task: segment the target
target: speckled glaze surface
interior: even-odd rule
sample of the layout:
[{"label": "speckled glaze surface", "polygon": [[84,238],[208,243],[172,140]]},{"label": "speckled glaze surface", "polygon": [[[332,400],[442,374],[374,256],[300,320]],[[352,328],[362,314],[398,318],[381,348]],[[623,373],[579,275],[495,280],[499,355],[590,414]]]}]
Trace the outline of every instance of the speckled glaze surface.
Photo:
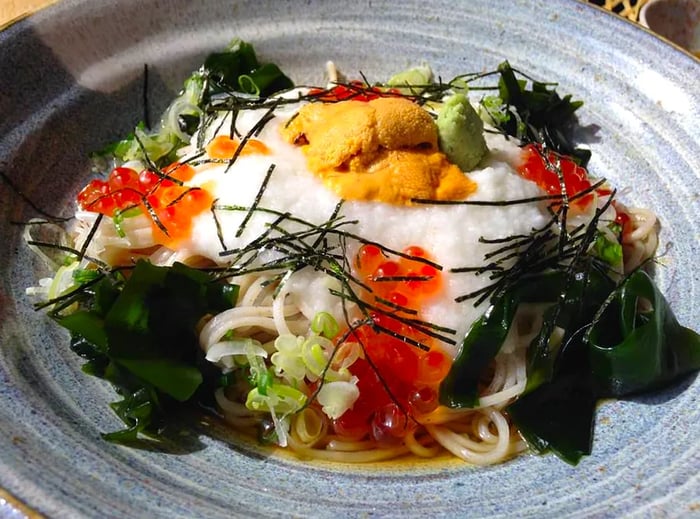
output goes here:
[{"label": "speckled glaze surface", "polygon": [[[561,82],[561,89],[587,101],[580,116],[587,129],[582,136],[593,148],[592,172],[626,189],[626,202],[655,208],[663,224],[661,259],[655,275],[682,323],[700,329],[700,100],[697,94],[700,63],[637,27],[596,8],[570,0],[370,1],[136,1],[65,1],[0,32],[0,169],[40,206],[70,216],[72,195],[89,175],[86,154],[128,131],[141,117],[142,65],[149,64],[150,112],[155,114],[208,51],[219,48],[236,36],[252,41],[263,58],[279,63],[299,81],[321,82],[324,62],[331,58],[344,69],[378,78],[425,59],[445,78],[461,72],[491,69],[504,59],[537,77]],[[700,447],[699,380],[690,376],[663,393],[605,404],[599,409],[594,452],[574,469],[552,456],[525,456],[499,466],[477,469],[457,463],[438,462],[367,467],[317,466],[260,453],[227,438],[219,429],[197,424],[175,442],[170,452],[127,449],[102,442],[98,434],[118,425],[105,406],[113,397],[110,387],[79,372],[80,361],[69,351],[67,335],[32,308],[23,291],[44,269],[23,245],[20,227],[9,224],[37,214],[0,183],[0,440],[0,487],[41,514],[52,517],[229,517],[233,516],[406,517],[547,517],[688,516],[700,514]],[[0,514],[15,518],[23,515],[0,499]]]}]

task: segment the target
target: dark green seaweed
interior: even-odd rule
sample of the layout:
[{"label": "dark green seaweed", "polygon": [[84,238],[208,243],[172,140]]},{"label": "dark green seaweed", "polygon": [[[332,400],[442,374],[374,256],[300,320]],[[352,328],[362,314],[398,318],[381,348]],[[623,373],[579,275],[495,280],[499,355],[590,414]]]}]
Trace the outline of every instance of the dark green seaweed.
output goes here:
[{"label": "dark green seaweed", "polygon": [[177,263],[171,267],[157,267],[145,261],[138,261],[127,280],[104,276],[90,290],[93,296],[86,307],[67,315],[55,315],[57,322],[71,332],[73,350],[88,360],[83,369],[93,375],[110,381],[122,399],[111,406],[126,425],[125,429],[104,435],[107,439],[117,442],[134,442],[140,433],[155,437],[168,419],[168,412],[180,402],[191,402],[205,379],[196,330],[197,323],[206,315],[220,312],[232,307],[237,300],[237,286],[214,280],[210,274]]}]

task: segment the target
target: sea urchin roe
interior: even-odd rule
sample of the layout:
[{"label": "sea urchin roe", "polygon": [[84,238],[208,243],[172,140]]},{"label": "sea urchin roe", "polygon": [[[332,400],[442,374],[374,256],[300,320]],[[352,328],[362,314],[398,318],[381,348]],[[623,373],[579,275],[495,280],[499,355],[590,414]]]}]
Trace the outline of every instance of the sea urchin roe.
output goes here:
[{"label": "sea urchin roe", "polygon": [[310,170],[323,179],[324,183],[344,200],[380,201],[395,204],[410,204],[412,199],[455,200],[464,199],[476,190],[476,184],[471,180],[438,149],[437,128],[430,114],[408,99],[397,97],[381,97],[366,102],[351,100],[334,103],[315,103],[304,106],[282,131],[285,139],[302,147]]},{"label": "sea urchin roe", "polygon": [[190,235],[193,217],[210,208],[213,196],[207,191],[197,187],[189,187],[181,184],[194,176],[195,170],[191,165],[175,163],[163,169],[160,175],[148,170],[139,173],[132,169],[124,167],[118,167],[113,170],[106,181],[94,179],[77,195],[77,202],[83,210],[100,213],[106,216],[114,218],[128,210],[135,210],[150,217],[154,240],[161,245],[172,246]]}]

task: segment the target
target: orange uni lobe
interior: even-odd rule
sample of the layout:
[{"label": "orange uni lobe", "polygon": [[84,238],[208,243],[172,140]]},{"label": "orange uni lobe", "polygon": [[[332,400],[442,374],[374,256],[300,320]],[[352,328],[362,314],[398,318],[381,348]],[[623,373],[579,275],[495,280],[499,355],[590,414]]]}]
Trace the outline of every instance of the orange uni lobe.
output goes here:
[{"label": "orange uni lobe", "polygon": [[363,101],[350,100],[333,103],[315,103],[304,106],[282,131],[286,141],[302,146],[310,170],[321,178],[327,186],[344,199],[375,201],[397,204],[410,205],[414,199],[444,200],[458,200],[466,198],[476,190],[476,184],[439,151],[437,128],[430,114],[410,100],[399,97],[386,97]]}]

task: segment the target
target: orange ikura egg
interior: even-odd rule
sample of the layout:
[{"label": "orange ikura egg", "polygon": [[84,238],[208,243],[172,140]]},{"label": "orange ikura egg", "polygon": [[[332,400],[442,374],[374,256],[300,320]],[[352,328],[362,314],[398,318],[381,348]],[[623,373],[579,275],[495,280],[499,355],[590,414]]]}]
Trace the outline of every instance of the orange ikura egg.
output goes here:
[{"label": "orange ikura egg", "polygon": [[368,360],[358,360],[349,369],[358,378],[359,398],[355,405],[334,422],[335,433],[347,437],[362,437],[368,435],[383,444],[405,436],[416,424],[404,413],[427,413],[437,406],[438,386],[449,370],[451,358],[442,351],[437,341],[406,321],[406,316],[418,321],[421,303],[441,290],[442,282],[440,269],[423,261],[430,259],[426,251],[418,246],[407,247],[400,258],[391,259],[376,245],[364,244],[355,257],[355,267],[360,278],[364,280],[379,308],[383,310],[369,313],[371,322],[355,329],[347,340],[361,342]]},{"label": "orange ikura egg", "polygon": [[78,204],[83,210],[100,213],[109,217],[114,217],[124,211],[131,209],[137,209],[150,217],[152,230],[156,243],[172,246],[189,235],[194,217],[210,208],[213,198],[209,192],[201,188],[185,186],[181,183],[190,180],[196,172],[194,168],[187,164],[174,163],[164,169],[158,174],[145,169],[139,173],[130,168],[118,167],[113,170],[106,181],[93,180],[85,186],[77,196]]},{"label": "orange ikura egg", "polygon": [[540,145],[530,144],[523,148],[523,161],[518,170],[521,176],[536,183],[539,187],[548,193],[554,195],[562,195],[562,181],[567,197],[576,199],[571,204],[573,209],[583,210],[593,200],[593,195],[589,194],[576,196],[591,187],[586,169],[580,166],[573,161],[552,152],[545,152]]}]

